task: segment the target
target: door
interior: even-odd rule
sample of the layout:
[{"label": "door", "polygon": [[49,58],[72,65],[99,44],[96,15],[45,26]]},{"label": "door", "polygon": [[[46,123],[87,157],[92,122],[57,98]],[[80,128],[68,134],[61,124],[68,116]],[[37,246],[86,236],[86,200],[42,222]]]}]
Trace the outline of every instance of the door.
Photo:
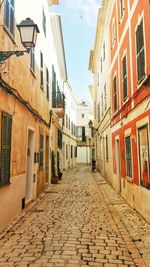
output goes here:
[{"label": "door", "polygon": [[33,172],[34,156],[34,131],[33,131],[29,129],[28,132],[28,139],[27,156],[27,163],[26,180],[26,202],[27,202],[32,199],[32,195],[33,179]]},{"label": "door", "polygon": [[144,127],[139,128],[138,132],[139,142],[139,156],[140,174],[140,183],[142,186],[150,188],[150,168],[149,164],[150,160],[149,155],[149,148],[148,131],[148,125],[142,126]]},{"label": "door", "polygon": [[45,151],[46,166],[46,184],[50,183],[49,182],[49,136],[46,136],[46,140],[45,145],[46,146]]},{"label": "door", "polygon": [[117,190],[120,194],[121,190],[121,180],[120,165],[120,145],[119,140],[116,140],[116,168],[117,182]]}]

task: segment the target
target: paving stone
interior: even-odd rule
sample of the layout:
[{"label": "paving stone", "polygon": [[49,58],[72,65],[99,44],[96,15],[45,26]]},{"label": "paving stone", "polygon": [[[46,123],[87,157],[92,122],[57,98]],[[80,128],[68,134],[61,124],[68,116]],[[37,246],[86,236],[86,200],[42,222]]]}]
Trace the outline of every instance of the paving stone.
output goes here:
[{"label": "paving stone", "polygon": [[[89,167],[77,167],[64,173],[61,181],[56,185],[50,185],[47,191],[56,193],[43,194],[35,203],[31,208],[25,210],[24,213],[9,226],[9,231],[6,231],[5,235],[1,235],[0,246],[0,266],[5,267],[9,266],[22,267],[84,267],[88,266],[95,267],[127,267],[131,266],[142,267],[150,266],[150,225],[146,222],[124,201],[120,195],[115,192],[107,182],[103,183],[104,179],[97,173],[91,173]],[[138,227],[135,225],[137,220]],[[38,210],[43,212],[37,212]]]}]

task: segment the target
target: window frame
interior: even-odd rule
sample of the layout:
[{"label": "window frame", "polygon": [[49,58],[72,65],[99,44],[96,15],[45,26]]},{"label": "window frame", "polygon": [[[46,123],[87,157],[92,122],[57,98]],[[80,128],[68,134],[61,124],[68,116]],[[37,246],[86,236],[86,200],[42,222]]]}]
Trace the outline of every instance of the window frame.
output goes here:
[{"label": "window frame", "polygon": [[108,134],[106,134],[105,141],[105,152],[106,162],[109,162],[109,155],[108,142]]},{"label": "window frame", "polygon": [[[15,0],[13,0],[13,4],[12,5],[12,0],[5,0],[4,11],[4,28],[8,33],[13,40],[14,40],[15,34]],[[11,19],[13,23],[12,27],[12,31],[11,28]],[[8,19],[7,16],[6,12],[9,12],[8,18],[9,17]],[[8,5],[8,11],[7,8],[7,3]],[[13,15],[11,18],[12,13]]]},{"label": "window frame", "polygon": [[33,74],[35,74],[35,49],[33,46],[30,51],[30,69]]},{"label": "window frame", "polygon": [[42,23],[43,31],[46,38],[46,17],[44,9],[43,8],[42,21]]},{"label": "window frame", "polygon": [[[132,154],[132,138],[131,134],[127,134],[129,135],[126,135],[124,140],[125,144],[125,156],[126,170],[126,176],[130,178],[131,179],[133,179],[133,169]],[[126,140],[129,139],[130,141],[130,159],[128,159],[127,154],[127,144]],[[130,167],[131,173],[128,173],[128,161],[130,160],[131,165]]]},{"label": "window frame", "polygon": [[[12,116],[9,114],[5,112],[1,112],[1,122],[0,129],[1,127],[0,138],[1,145],[0,150],[0,187],[6,186],[10,184],[10,180],[11,162],[11,153],[12,135]],[[3,156],[6,157],[6,154],[9,158],[9,160],[7,159],[7,160],[4,164],[6,165],[2,167],[3,161]],[[6,118],[6,122],[5,135],[3,131],[4,116]],[[3,176],[2,170],[5,166],[5,179]],[[6,166],[8,163],[8,174],[6,178]],[[5,152],[5,156],[1,153],[3,153],[4,150]],[[3,137],[5,138],[3,144]],[[4,158],[5,161],[6,159],[7,158]],[[6,140],[6,144],[5,142]]]},{"label": "window frame", "polygon": [[48,102],[49,100],[49,71],[47,67],[46,69],[46,95]]},{"label": "window frame", "polygon": [[44,65],[43,54],[44,53],[40,52],[40,86],[43,91],[44,89]]},{"label": "window frame", "polygon": [[[146,76],[146,53],[145,38],[145,32],[144,21],[144,17],[142,16],[139,20],[136,26],[135,31],[135,43],[136,59],[136,69],[137,83],[139,87],[140,85],[145,78]],[[137,40],[137,32],[141,24],[142,23],[143,23],[142,27],[143,31],[143,45],[139,52],[137,50],[137,45],[138,47]],[[140,64],[138,64],[138,58],[141,54],[143,50],[144,52],[144,72],[143,76],[139,79],[139,76],[138,67],[142,65]]]},{"label": "window frame", "polygon": [[[148,135],[149,131],[149,122],[145,122],[147,123],[144,123],[138,126],[140,127],[137,128],[138,142],[138,151],[139,167],[139,182],[140,186],[144,187],[145,188],[150,190],[150,165],[149,160],[150,162],[150,144],[149,133]],[[142,175],[141,165],[141,161],[140,146],[140,130],[144,129],[144,128],[146,129],[147,145],[148,149],[147,153],[148,151],[148,161],[147,159],[148,165],[149,181],[149,183],[146,185],[144,185],[144,180],[142,184],[142,179],[141,175]]]},{"label": "window frame", "polygon": [[[117,87],[117,75],[116,73],[113,77],[113,98],[114,102],[113,105],[114,103],[113,110],[115,114],[118,110],[118,100]],[[116,80],[116,92],[114,89],[114,80]],[[116,107],[115,104],[115,99],[116,101]]]},{"label": "window frame", "polygon": [[39,169],[43,169],[44,161],[44,135],[41,131],[39,134]]},{"label": "window frame", "polygon": [[114,47],[116,42],[116,38],[117,40],[116,35],[116,30],[115,23],[115,19],[113,18],[111,27],[112,35],[111,33],[112,39],[112,47]]},{"label": "window frame", "polygon": [[[122,57],[122,62],[121,60],[122,66],[122,90],[123,96],[122,94],[123,98],[123,102],[127,102],[126,101],[128,98],[128,77],[127,62],[128,62],[127,57],[127,53],[125,52]],[[125,59],[126,72],[125,76],[124,74],[123,61]],[[126,93],[127,93],[125,97],[124,92],[124,82],[126,79]]]},{"label": "window frame", "polygon": [[124,0],[120,0],[120,19],[122,23],[124,16],[125,12],[123,11],[125,10],[124,5]]}]

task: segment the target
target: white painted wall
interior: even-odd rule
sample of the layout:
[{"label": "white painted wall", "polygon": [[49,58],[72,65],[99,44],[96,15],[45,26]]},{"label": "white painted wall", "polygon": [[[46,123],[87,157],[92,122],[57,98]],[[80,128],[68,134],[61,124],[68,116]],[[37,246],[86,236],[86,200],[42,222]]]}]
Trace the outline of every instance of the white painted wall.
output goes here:
[{"label": "white painted wall", "polygon": [[[77,118],[76,114],[77,106],[76,100],[73,93],[71,86],[69,82],[65,82],[64,85],[65,103],[65,113],[64,117],[63,134],[63,168],[66,169],[70,167],[72,167],[71,168],[76,166],[76,161],[75,152],[74,152],[76,145],[77,147],[76,137],[71,131],[71,121],[76,127],[77,122]],[[66,127],[66,113],[69,119],[70,117],[70,130],[69,127]],[[68,146],[68,160],[66,157],[66,146]],[[71,146],[73,146],[73,154],[71,159],[71,157]]]}]

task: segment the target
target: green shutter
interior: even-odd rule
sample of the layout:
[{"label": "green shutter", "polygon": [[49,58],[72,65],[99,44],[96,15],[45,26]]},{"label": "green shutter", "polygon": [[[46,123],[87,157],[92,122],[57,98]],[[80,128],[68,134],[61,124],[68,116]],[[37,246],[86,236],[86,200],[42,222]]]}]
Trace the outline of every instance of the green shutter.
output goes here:
[{"label": "green shutter", "polygon": [[56,75],[53,64],[52,67],[52,107],[55,108],[56,108]]},{"label": "green shutter", "polygon": [[123,85],[123,100],[126,100],[128,94],[127,89],[127,76],[126,61],[126,57],[125,55],[122,61],[122,71]]},{"label": "green shutter", "polygon": [[5,113],[3,113],[2,116],[2,124],[1,141],[1,170],[0,185],[2,185],[9,184],[10,180],[10,167],[11,149],[11,138],[12,124],[12,120],[11,116],[10,116]]},{"label": "green shutter", "polygon": [[117,110],[117,86],[116,75],[113,80],[114,89],[113,87],[114,91],[114,112],[118,111]]},{"label": "green shutter", "polygon": [[145,76],[145,59],[144,42],[143,25],[143,19],[137,29],[136,34],[136,40],[137,56],[137,75],[138,83],[140,83],[143,79]]}]

